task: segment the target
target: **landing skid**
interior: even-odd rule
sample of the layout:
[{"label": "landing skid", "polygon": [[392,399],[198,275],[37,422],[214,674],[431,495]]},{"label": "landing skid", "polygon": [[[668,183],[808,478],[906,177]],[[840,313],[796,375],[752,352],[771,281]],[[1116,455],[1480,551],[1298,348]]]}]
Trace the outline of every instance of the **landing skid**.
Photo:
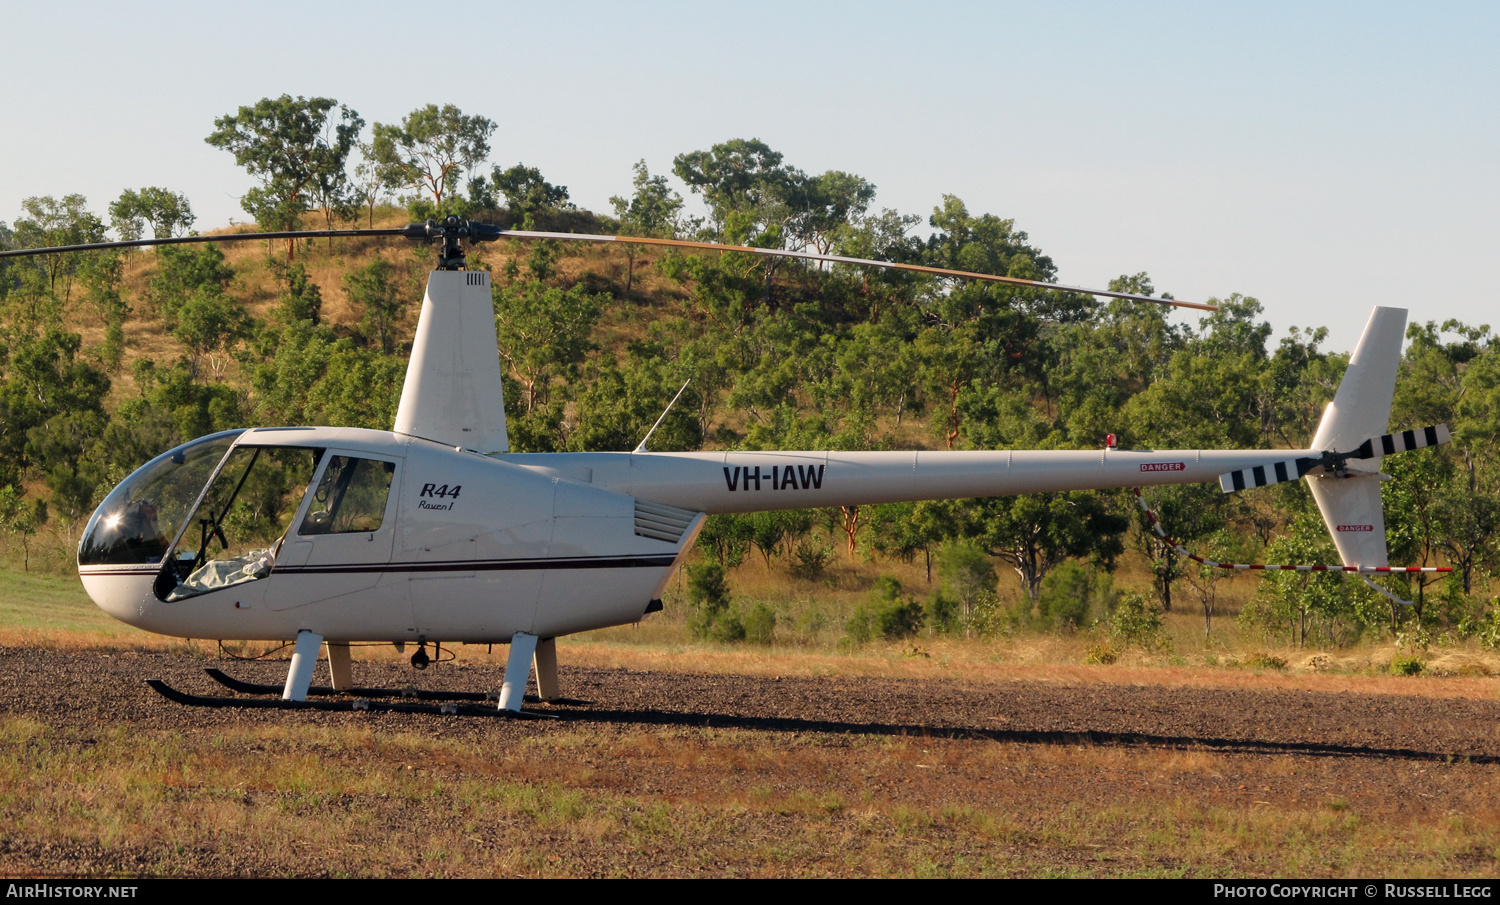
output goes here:
[{"label": "landing skid", "polygon": [[[420,701],[466,701],[494,703],[498,701],[498,692],[433,691],[403,688],[354,687],[343,690],[337,690],[329,686],[309,686],[307,693],[309,697],[329,697],[333,696],[375,699],[398,698]],[[281,695],[282,686],[246,682],[230,676],[217,668],[210,667],[204,670],[210,677],[231,690],[241,694]],[[564,705],[586,705],[593,702],[568,698],[551,698],[546,703]],[[535,695],[527,694],[524,699],[526,703],[542,703],[543,699]]]},{"label": "landing skid", "polygon": [[[186,706],[205,707],[226,707],[343,712],[365,711],[473,716],[555,719],[554,715],[461,703],[467,700],[484,700],[486,695],[476,694],[472,697],[435,703],[395,702],[375,700],[359,695],[368,691],[393,691],[378,689],[351,689],[351,696],[336,700],[286,700],[279,698],[224,697],[195,695],[179,691],[159,680],[146,680],[151,688],[169,700]],[[281,688],[239,682],[221,674],[214,677],[235,690],[254,689],[256,694],[280,694]],[[329,694],[336,694],[330,689],[320,689]]]},{"label": "landing skid", "polygon": [[[439,701],[443,700],[488,702],[493,703],[498,701],[498,692],[450,692],[407,689],[353,687],[341,691],[328,686],[309,686],[307,696],[342,696],[364,698],[403,698],[421,701]],[[278,695],[282,694],[282,686],[247,682],[233,678],[217,668],[205,668],[209,677],[233,691],[243,694]],[[540,701],[536,696],[527,695],[525,699],[529,702]]]}]

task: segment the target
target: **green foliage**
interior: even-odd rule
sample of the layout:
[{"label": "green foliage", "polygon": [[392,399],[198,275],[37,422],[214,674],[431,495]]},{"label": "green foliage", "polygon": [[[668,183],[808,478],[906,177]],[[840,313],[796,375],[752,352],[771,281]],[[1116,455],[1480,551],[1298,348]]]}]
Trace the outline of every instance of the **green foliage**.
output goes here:
[{"label": "green foliage", "polygon": [[147,187],[139,190],[125,190],[118,199],[109,206],[111,223],[121,240],[132,240],[142,238],[146,224],[152,227],[154,238],[165,238],[174,236],[189,229],[196,219],[186,196],[160,187]]},{"label": "green foliage", "polygon": [[[1224,528],[1229,512],[1229,498],[1216,486],[1204,484],[1145,488],[1145,496],[1164,529],[1175,541],[1190,550],[1198,550],[1202,542]],[[1135,545],[1149,557],[1153,586],[1164,610],[1172,611],[1174,583],[1197,568],[1197,564],[1185,556],[1154,532],[1150,519],[1136,506]]]},{"label": "green foliage", "polygon": [[[87,200],[81,194],[69,194],[59,200],[51,196],[28,197],[21,202],[25,216],[14,221],[14,242],[19,247],[59,246],[95,243],[105,241],[104,223],[87,209]],[[82,256],[73,254],[65,255],[53,254],[26,262],[19,267],[32,270],[44,279],[48,290],[57,293],[61,281],[61,297],[69,298],[72,276],[81,264]]]},{"label": "green foliage", "polygon": [[947,595],[943,589],[939,588],[930,597],[924,608],[924,620],[934,633],[946,635],[956,635],[963,631],[963,621],[961,608],[957,599]]},{"label": "green foliage", "polygon": [[48,507],[42,499],[35,499],[28,502],[24,497],[22,491],[13,485],[0,486],[0,528],[20,539],[23,546],[24,556],[23,569],[29,572],[29,556],[33,539],[38,530],[49,520]]},{"label": "green foliage", "polygon": [[689,601],[692,605],[715,611],[721,611],[727,607],[730,599],[725,567],[716,563],[702,563],[686,567],[688,578],[688,591]]},{"label": "green foliage", "polygon": [[63,464],[73,468],[82,449],[71,446],[69,458],[62,462],[45,462],[35,457],[39,449],[32,433],[57,418],[73,419],[68,431],[76,434],[85,417],[95,427],[103,422],[103,402],[110,389],[110,381],[101,370],[80,359],[81,337],[54,327],[35,334],[12,333],[4,359],[4,380],[0,384],[0,481],[15,483],[27,468]]},{"label": "green foliage", "polygon": [[1500,650],[1500,597],[1494,600],[1486,601],[1467,616],[1458,627],[1461,636],[1475,638],[1487,650]]},{"label": "green foliage", "polygon": [[303,265],[299,264],[274,264],[273,269],[283,289],[278,299],[277,317],[284,324],[304,322],[316,328],[321,322],[322,301],[321,290],[311,278]]},{"label": "green foliage", "polygon": [[519,163],[507,169],[495,166],[488,181],[481,176],[470,183],[471,198],[484,207],[497,208],[502,198],[507,210],[517,222],[561,209],[573,207],[568,201],[569,196],[567,186],[555,186],[546,181],[539,169]]},{"label": "green foliage", "polygon": [[747,642],[759,644],[770,644],[774,639],[777,617],[773,610],[763,602],[757,602],[743,617],[744,638]]},{"label": "green foliage", "polygon": [[[746,640],[747,633],[745,622],[737,611],[732,608],[725,567],[713,562],[705,562],[686,567],[689,600],[692,610],[689,620],[689,627],[694,637],[727,643]],[[757,617],[756,630],[767,641],[774,630],[774,613],[768,623],[763,614]]]},{"label": "green foliage", "polygon": [[979,609],[993,600],[997,578],[993,564],[984,551],[975,545],[959,542],[944,546],[938,556],[939,575],[941,579],[941,594],[952,596],[958,603],[963,624],[970,625]]},{"label": "green foliage", "polygon": [[437,217],[447,215],[445,200],[457,190],[464,175],[488,156],[490,150],[488,142],[497,125],[483,116],[464,115],[457,106],[428,104],[408,114],[399,126],[375,123],[371,153],[386,185],[395,189],[408,188],[432,194],[432,209],[415,215]]},{"label": "green foliage", "polygon": [[831,553],[825,545],[806,540],[797,542],[792,554],[792,561],[788,569],[790,575],[797,580],[812,582],[820,580],[825,573]]},{"label": "green foliage", "polygon": [[555,389],[575,378],[586,354],[595,348],[590,336],[608,296],[590,294],[579,285],[563,291],[535,281],[494,289],[499,351],[518,389],[520,407],[511,409],[510,425],[512,448],[518,451],[541,451],[562,448],[567,438],[558,435],[560,420],[551,409]]},{"label": "green foliage", "polygon": [[1030,600],[1036,601],[1045,575],[1064,560],[1084,557],[1107,569],[1123,550],[1122,536],[1129,523],[1126,517],[1114,511],[1098,493],[1067,492],[946,502],[951,535],[964,539],[1010,565],[1021,579]]},{"label": "green foliage", "polygon": [[1088,647],[1083,661],[1088,665],[1111,665],[1118,661],[1118,654],[1105,642]]},{"label": "green foliage", "polygon": [[159,268],[147,283],[146,297],[153,309],[165,318],[169,328],[174,324],[178,311],[187,298],[200,290],[213,290],[220,294],[227,292],[235,275],[218,246],[212,243],[200,246],[161,246],[153,253]]},{"label": "green foliage", "polygon": [[621,235],[664,238],[671,238],[677,235],[679,219],[684,199],[669,187],[665,177],[650,175],[645,162],[641,160],[634,165],[633,194],[629,199],[618,196],[611,197],[610,202],[621,225]]},{"label": "green foliage", "polygon": [[389,355],[395,351],[397,334],[404,318],[406,303],[401,286],[396,278],[395,267],[383,258],[377,258],[368,265],[345,275],[344,284],[347,295],[361,313],[360,331],[365,341],[374,345],[384,354]]},{"label": "green foliage", "polygon": [[122,423],[130,427],[117,441],[144,431],[155,445],[150,456],[190,439],[221,430],[244,426],[248,419],[241,391],[222,383],[200,383],[184,362],[162,369],[149,359],[141,359],[134,364],[133,373],[143,397],[123,404],[112,427]]},{"label": "green foliage", "polygon": [[674,173],[688,185],[691,190],[704,196],[715,223],[722,231],[733,212],[751,213],[758,226],[764,227],[779,216],[778,208],[784,206],[799,173],[782,166],[782,155],[757,139],[735,139],[714,146],[709,150],[681,154],[674,158]]},{"label": "green foliage", "polygon": [[253,334],[253,321],[240,305],[215,287],[205,286],[195,291],[183,301],[177,309],[171,333],[187,349],[190,373],[196,378],[206,357],[211,369],[216,373],[221,372],[227,362],[221,358],[214,358],[214,353],[226,352]]},{"label": "green foliage", "polygon": [[900,583],[892,577],[880,576],[869,600],[856,608],[845,622],[845,635],[853,643],[866,643],[878,638],[890,641],[898,641],[915,636],[922,628],[926,618],[922,605],[903,595]]},{"label": "green foliage", "polygon": [[1392,659],[1389,665],[1389,670],[1392,675],[1403,676],[1416,676],[1421,674],[1425,667],[1421,659],[1414,656],[1402,656],[1398,655]]},{"label": "green foliage", "polygon": [[[1340,646],[1356,640],[1364,624],[1380,622],[1383,612],[1397,619],[1395,603],[1386,607],[1360,586],[1339,576],[1284,570],[1262,573],[1261,585],[1255,598],[1241,612],[1240,620],[1249,627],[1259,629],[1270,639],[1285,631],[1287,641],[1301,645],[1320,635],[1330,646]],[[1296,516],[1288,532],[1269,546],[1266,553],[1268,562],[1291,564],[1320,564],[1340,561],[1317,512],[1309,512]]]},{"label": "green foliage", "polygon": [[1109,620],[1109,632],[1112,639],[1123,646],[1137,646],[1149,651],[1164,651],[1170,647],[1170,641],[1166,634],[1161,612],[1155,601],[1137,593],[1129,592],[1121,595]]},{"label": "green foliage", "polygon": [[285,95],[275,99],[264,98],[252,106],[241,106],[237,113],[215,119],[215,131],[205,139],[208,144],[233,153],[237,164],[261,184],[245,194],[241,205],[265,230],[293,230],[299,228],[300,217],[318,199],[325,205],[343,194],[346,161],[365,122],[356,112],[330,98],[308,98]]},{"label": "green foliage", "polygon": [[1107,573],[1067,560],[1050,572],[1042,583],[1036,607],[1038,625],[1045,628],[1072,630],[1087,627],[1092,621],[1104,618],[1112,608],[1115,600],[1111,577]]}]

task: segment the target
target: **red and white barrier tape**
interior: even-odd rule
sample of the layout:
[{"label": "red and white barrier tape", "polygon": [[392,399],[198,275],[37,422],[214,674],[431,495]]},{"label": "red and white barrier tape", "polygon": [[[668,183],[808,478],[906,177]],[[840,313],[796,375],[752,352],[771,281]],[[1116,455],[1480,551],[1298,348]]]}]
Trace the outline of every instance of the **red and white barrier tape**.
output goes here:
[{"label": "red and white barrier tape", "polygon": [[1346,572],[1366,574],[1446,573],[1454,571],[1451,567],[1315,565],[1284,565],[1221,563],[1193,554],[1165,533],[1156,514],[1152,511],[1138,488],[1132,488],[1140,506],[1147,517],[1155,533],[1165,542],[1185,557],[1212,568],[1241,571],[1246,570],[1323,572]]}]

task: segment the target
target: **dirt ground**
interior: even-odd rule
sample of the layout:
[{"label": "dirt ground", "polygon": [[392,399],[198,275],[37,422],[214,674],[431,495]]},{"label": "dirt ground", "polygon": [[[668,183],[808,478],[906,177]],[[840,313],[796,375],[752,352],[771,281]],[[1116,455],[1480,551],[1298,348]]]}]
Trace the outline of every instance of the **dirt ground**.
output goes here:
[{"label": "dirt ground", "polygon": [[[248,681],[280,683],[286,662],[227,662],[174,653],[0,649],[0,722],[31,728],[0,736],[8,771],[0,785],[0,873],[11,875],[737,875],[1249,875],[1492,874],[1500,867],[1493,831],[1500,807],[1500,700],[1325,691],[1015,680],[980,682],[861,678],[756,677],[563,667],[564,692],[588,702],[533,709],[553,719],[193,708],[169,702],[146,688],[147,677],[199,694],[229,694],[202,673],[214,665]],[[207,820],[176,799],[224,798],[229,788],[246,809],[286,808],[287,786],[320,781],[226,775],[265,769],[243,752],[219,755],[220,776],[162,772],[160,750],[223,749],[226,740],[272,753],[309,752],[353,774],[405,770],[429,777],[419,808],[391,802],[412,789],[356,784],[290,809],[296,820],[241,815],[216,828],[154,832],[137,823]],[[395,663],[355,663],[357,684],[477,690],[499,687],[502,665],[458,661],[418,673]],[[124,736],[142,745],[141,778],[110,780],[75,754]],[[489,807],[462,803],[460,790],[487,784],[578,796],[563,812],[492,796]],[[177,797],[125,815],[92,802],[115,783],[169,784]],[[411,842],[433,837],[432,801],[467,820],[436,856]],[[343,841],[317,843],[321,817],[338,823]],[[60,797],[83,805],[40,804]]]}]

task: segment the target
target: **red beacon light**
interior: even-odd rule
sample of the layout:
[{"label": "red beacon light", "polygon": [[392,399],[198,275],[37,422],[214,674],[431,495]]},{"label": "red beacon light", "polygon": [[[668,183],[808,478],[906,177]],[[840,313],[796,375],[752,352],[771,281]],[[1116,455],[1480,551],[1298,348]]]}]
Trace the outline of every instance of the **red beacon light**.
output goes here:
[{"label": "red beacon light", "polygon": [[1113,450],[1117,449],[1117,436],[1113,433],[1106,434],[1106,449]]}]

